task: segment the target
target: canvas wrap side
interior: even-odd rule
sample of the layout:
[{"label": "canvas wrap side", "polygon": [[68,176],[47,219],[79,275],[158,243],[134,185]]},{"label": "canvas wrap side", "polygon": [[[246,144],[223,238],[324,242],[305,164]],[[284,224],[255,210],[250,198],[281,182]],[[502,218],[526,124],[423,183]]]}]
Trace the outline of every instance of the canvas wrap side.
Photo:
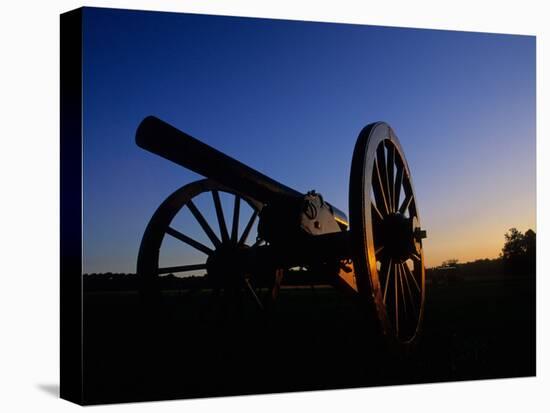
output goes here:
[{"label": "canvas wrap side", "polygon": [[61,398],[80,404],[84,404],[82,372],[82,251],[82,133],[82,9],[78,9],[60,15],[60,394]]}]

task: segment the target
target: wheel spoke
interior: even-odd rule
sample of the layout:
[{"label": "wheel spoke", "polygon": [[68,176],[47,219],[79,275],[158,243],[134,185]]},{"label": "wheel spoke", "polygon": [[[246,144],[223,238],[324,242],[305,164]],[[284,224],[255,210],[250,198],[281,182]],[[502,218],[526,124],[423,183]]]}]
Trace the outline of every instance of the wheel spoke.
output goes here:
[{"label": "wheel spoke", "polygon": [[218,190],[212,190],[212,194],[215,206],[216,213],[219,224],[221,236],[223,242],[229,242],[229,236],[226,225],[224,217]]},{"label": "wheel spoke", "polygon": [[256,210],[255,210],[253,214],[250,218],[238,242],[238,245],[242,245],[247,242],[246,241],[254,223],[260,211]]},{"label": "wheel spoke", "polygon": [[375,161],[374,168],[374,176],[372,180],[373,190],[375,198],[376,205],[383,210],[384,215],[389,214],[389,206],[386,200],[386,196],[384,192],[384,186],[382,178],[382,174],[379,169],[377,160]]},{"label": "wheel spoke", "polygon": [[157,274],[167,274],[177,272],[186,272],[190,271],[206,269],[207,267],[206,263],[202,264],[196,264],[179,266],[169,267],[159,268],[157,272]]},{"label": "wheel spoke", "polygon": [[375,217],[376,217],[380,220],[384,220],[384,218],[382,214],[378,208],[375,203],[371,203],[371,205],[373,209],[375,212]]},{"label": "wheel spoke", "polygon": [[[386,300],[387,292],[390,278],[392,271],[391,272],[392,266],[392,260],[390,257],[387,267],[386,274],[384,282],[384,286],[383,301],[385,304]],[[383,268],[382,266],[381,269]]]},{"label": "wheel spoke", "polygon": [[421,289],[416,279],[412,273],[407,265],[404,265],[405,273],[411,278],[415,285],[417,290],[420,292],[421,292]]},{"label": "wheel spoke", "polygon": [[382,183],[385,195],[386,195],[386,200],[389,207],[389,190],[387,177],[387,165],[386,160],[385,147],[384,142],[378,145],[376,153],[377,157],[378,166],[382,179]]},{"label": "wheel spoke", "polygon": [[394,173],[395,151],[395,146],[389,141],[387,141],[387,151],[388,153],[386,169],[387,175],[387,188],[388,200],[391,212],[395,212],[394,189]]},{"label": "wheel spoke", "polygon": [[391,195],[389,182],[388,169],[388,165],[386,155],[385,145],[383,141],[379,145],[377,149],[377,157],[378,165],[381,177],[381,182],[383,191],[385,198],[388,213],[392,212],[391,199]]},{"label": "wheel spoke", "polygon": [[190,199],[187,204],[188,207],[191,212],[215,247],[218,247],[221,243],[220,241],[212,229],[194,203]]},{"label": "wheel spoke", "polygon": [[[399,296],[398,289],[397,274],[394,274],[394,281],[395,301],[395,319],[396,335],[399,336]],[[395,272],[397,269],[396,267]],[[394,266],[397,267],[397,265]]]},{"label": "wheel spoke", "polygon": [[406,263],[401,263],[401,268],[405,282],[409,298],[411,303],[412,309],[415,314],[417,313],[417,308],[408,279],[408,277],[405,268],[403,268],[407,266]]},{"label": "wheel spoke", "polygon": [[383,230],[382,226],[383,222],[383,219],[376,213],[375,212],[372,216],[372,230],[374,239],[375,247],[377,249],[382,239],[381,235]]},{"label": "wheel spoke", "polygon": [[380,245],[382,246],[377,247],[375,251],[375,255],[377,255],[384,249],[384,245]]},{"label": "wheel spoke", "polygon": [[406,302],[405,291],[403,281],[403,276],[402,271],[401,264],[397,264],[397,271],[399,275],[400,285],[401,286],[400,293],[399,295],[402,297],[403,303],[403,307],[405,315],[405,319],[407,315],[407,307]]},{"label": "wheel spoke", "polygon": [[177,239],[183,242],[208,255],[212,254],[212,250],[201,243],[172,228],[168,226],[166,233]]},{"label": "wheel spoke", "polygon": [[409,207],[413,198],[412,194],[409,193],[406,197],[403,203],[399,209],[400,214],[404,214],[407,210]]},{"label": "wheel spoke", "polygon": [[264,309],[263,305],[261,301],[257,295],[254,289],[247,278],[245,278],[245,284],[253,297],[259,308],[262,310]]},{"label": "wheel spoke", "polygon": [[232,226],[231,239],[231,243],[236,243],[238,239],[238,226],[239,222],[240,204],[240,197],[237,195],[235,195]]},{"label": "wheel spoke", "polygon": [[394,190],[394,206],[395,210],[398,210],[399,206],[400,196],[402,183],[403,179],[404,167],[402,163],[401,162],[397,162],[397,167],[395,183]]}]

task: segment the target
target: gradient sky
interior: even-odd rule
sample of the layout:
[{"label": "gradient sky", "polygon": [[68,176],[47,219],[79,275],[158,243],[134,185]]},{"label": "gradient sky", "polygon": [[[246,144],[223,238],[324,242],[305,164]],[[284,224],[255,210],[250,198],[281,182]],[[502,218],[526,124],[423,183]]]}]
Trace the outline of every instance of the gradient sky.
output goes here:
[{"label": "gradient sky", "polygon": [[84,272],[134,272],[140,239],[151,215],[169,193],[200,176],[135,146],[135,128],[144,117],[152,114],[299,191],[315,189],[334,205],[347,212],[349,173],[353,148],[360,129],[367,124],[381,119],[391,124],[400,139],[411,170],[422,224],[429,232],[424,244],[427,267],[437,265],[448,257],[465,261],[499,255],[508,228],[535,229],[535,37],[491,34],[162,13],[86,8],[84,12],[84,185],[83,189],[84,243]]}]

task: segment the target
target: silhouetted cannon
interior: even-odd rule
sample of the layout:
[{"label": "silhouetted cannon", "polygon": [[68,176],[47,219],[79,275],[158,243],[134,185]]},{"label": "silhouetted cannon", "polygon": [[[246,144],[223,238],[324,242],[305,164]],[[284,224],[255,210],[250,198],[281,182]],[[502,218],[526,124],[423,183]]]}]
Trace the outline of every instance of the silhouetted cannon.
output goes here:
[{"label": "silhouetted cannon", "polygon": [[[137,271],[142,280],[145,293],[157,292],[160,278],[166,274],[202,272],[212,292],[232,298],[241,303],[246,296],[260,309],[264,309],[277,298],[283,277],[291,285],[296,278],[307,284],[328,284],[345,287],[359,293],[370,306],[380,332],[396,347],[403,349],[414,343],[419,333],[423,315],[425,277],[422,242],[426,234],[421,228],[409,168],[396,135],[389,125],[379,122],[368,125],[360,132],[353,154],[349,188],[349,220],[343,212],[324,200],[320,194],[314,191],[303,194],[253,169],[154,117],[148,117],[139,124],[136,136],[137,145],[208,178],[181,187],[166,199],[153,215],[145,231],[138,256]],[[199,262],[162,266],[162,247],[166,234],[197,253],[181,253],[184,260],[203,255]],[[227,225],[223,199],[226,207],[231,200],[230,229]],[[248,205],[249,215],[243,222],[244,205]],[[189,216],[187,221],[176,217],[185,213]],[[247,242],[252,232],[257,233],[252,242]],[[195,228],[191,229],[190,218],[195,222]],[[208,221],[218,221],[214,228]]]}]

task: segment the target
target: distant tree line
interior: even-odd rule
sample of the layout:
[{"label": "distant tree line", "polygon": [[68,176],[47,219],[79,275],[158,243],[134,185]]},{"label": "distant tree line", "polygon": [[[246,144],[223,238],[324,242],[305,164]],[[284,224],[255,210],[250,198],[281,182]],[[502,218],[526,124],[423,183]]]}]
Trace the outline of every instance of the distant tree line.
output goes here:
[{"label": "distant tree line", "polygon": [[[108,272],[106,273],[87,273],[83,275],[84,290],[88,292],[97,291],[138,291],[140,281],[136,274],[132,273],[114,273]],[[205,280],[204,276],[197,276],[177,277],[173,274],[169,274],[164,276],[159,277],[158,281],[160,289],[186,289],[201,288],[205,285]]]},{"label": "distant tree line", "polygon": [[452,282],[460,279],[471,278],[479,279],[484,277],[505,276],[518,276],[525,277],[534,276],[536,271],[536,233],[530,228],[524,234],[516,228],[512,228],[504,234],[505,241],[498,258],[492,259],[479,259],[471,262],[459,263],[459,260],[454,258],[444,261],[441,266],[427,269],[427,277],[435,282],[441,281]]}]

